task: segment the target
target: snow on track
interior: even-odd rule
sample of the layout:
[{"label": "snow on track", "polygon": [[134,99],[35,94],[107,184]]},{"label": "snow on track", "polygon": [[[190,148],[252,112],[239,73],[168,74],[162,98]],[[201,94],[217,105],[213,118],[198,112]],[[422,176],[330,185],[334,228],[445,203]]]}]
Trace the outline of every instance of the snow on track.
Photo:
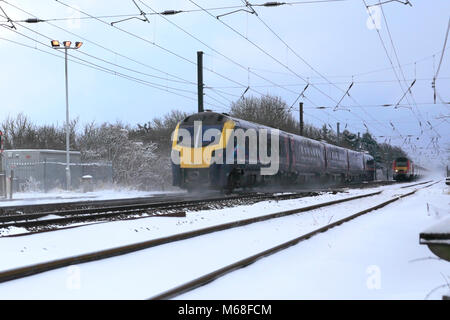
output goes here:
[{"label": "snow on track", "polygon": [[[24,237],[0,238],[0,270],[4,270],[17,267],[41,262],[120,246],[207,227],[233,221],[259,216],[275,212],[309,206],[314,204],[370,193],[381,189],[379,188],[362,190],[352,189],[345,193],[332,194],[328,193],[318,196],[279,201],[264,201],[255,204],[222,209],[187,212],[186,218],[168,217],[155,217],[102,223],[82,224],[82,227],[29,235]],[[22,228],[12,228],[8,230],[0,230],[0,235],[10,235],[20,234]],[[383,189],[394,195],[397,189],[388,186]],[[309,216],[314,220],[316,216]]]},{"label": "snow on track", "polygon": [[[405,189],[401,192],[393,188],[385,188],[386,192],[381,195],[315,210],[313,214],[309,212],[263,222],[144,250],[123,256],[61,269],[22,279],[0,284],[0,298],[106,298],[146,298],[220,267],[320,227],[335,219],[339,219],[391,198],[395,195],[406,193]],[[17,259],[17,251],[8,258],[0,262],[2,270],[17,266],[64,256],[65,255],[97,250],[103,247],[111,247],[118,244],[137,242],[140,232],[146,239],[184,231],[232,220],[300,207],[348,196],[339,194],[274,202],[265,202],[252,205],[220,210],[192,213],[187,219],[171,218],[145,219],[137,220],[134,230],[130,229],[132,221],[117,222],[24,237],[31,246],[22,250],[22,259]],[[351,195],[369,193],[369,190],[351,190]],[[79,284],[75,289],[69,285],[75,276]],[[21,242],[19,237],[0,240],[1,247],[3,240],[19,241],[15,245]],[[42,245],[47,241],[48,245],[42,249]],[[151,222],[146,227],[144,220]],[[55,239],[64,240],[62,244]],[[88,228],[95,228],[85,233]],[[329,197],[333,199],[323,199]]]},{"label": "snow on track", "polygon": [[45,192],[14,193],[12,200],[8,199],[0,199],[0,207],[31,205],[46,204],[59,203],[69,203],[77,201],[89,201],[119,199],[124,199],[142,197],[150,197],[168,194],[176,194],[181,192],[169,191],[171,192],[159,191],[154,191],[148,192],[133,190],[121,189],[117,190],[112,189],[108,190],[105,190],[89,192],[85,193],[72,191],[66,191],[62,190],[53,192],[43,193]]},{"label": "snow on track", "polygon": [[177,297],[179,299],[363,299],[440,299],[450,288],[446,286],[450,281],[450,263],[437,259],[426,246],[419,244],[419,233],[437,221],[449,216],[448,209],[441,211],[439,216],[427,212],[427,202],[441,207],[450,205],[448,191],[444,192],[445,186],[443,182],[429,188],[418,191],[415,195],[398,201],[386,207],[358,218],[283,251],[261,260],[246,268],[235,271],[205,286]]}]

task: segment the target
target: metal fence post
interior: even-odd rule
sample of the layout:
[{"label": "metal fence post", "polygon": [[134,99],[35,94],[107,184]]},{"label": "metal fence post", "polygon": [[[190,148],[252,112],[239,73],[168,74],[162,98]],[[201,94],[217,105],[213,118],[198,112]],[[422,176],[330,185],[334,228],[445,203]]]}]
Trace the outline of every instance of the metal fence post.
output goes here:
[{"label": "metal fence post", "polygon": [[9,198],[12,199],[13,197],[13,191],[14,181],[13,183],[14,179],[14,170],[11,170],[10,179],[10,191]]},{"label": "metal fence post", "polygon": [[48,192],[47,179],[47,160],[45,157],[43,164],[43,176],[44,192],[46,193]]}]

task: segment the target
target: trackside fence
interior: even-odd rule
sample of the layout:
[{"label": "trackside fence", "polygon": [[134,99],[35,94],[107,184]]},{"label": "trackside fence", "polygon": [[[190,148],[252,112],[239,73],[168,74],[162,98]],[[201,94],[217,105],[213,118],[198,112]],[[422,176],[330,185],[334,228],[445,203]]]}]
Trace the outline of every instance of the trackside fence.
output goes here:
[{"label": "trackside fence", "polygon": [[[7,162],[5,180],[9,173],[14,172],[14,181],[13,186],[14,192],[29,191],[48,191],[55,188],[65,188],[66,184],[66,163],[58,162],[51,162],[47,161],[39,162],[14,160]],[[78,189],[81,185],[82,177],[86,175],[91,175],[94,183],[113,183],[113,169],[111,163],[72,163],[70,166],[72,189]],[[2,178],[0,174],[0,193],[1,191],[1,180]]]}]

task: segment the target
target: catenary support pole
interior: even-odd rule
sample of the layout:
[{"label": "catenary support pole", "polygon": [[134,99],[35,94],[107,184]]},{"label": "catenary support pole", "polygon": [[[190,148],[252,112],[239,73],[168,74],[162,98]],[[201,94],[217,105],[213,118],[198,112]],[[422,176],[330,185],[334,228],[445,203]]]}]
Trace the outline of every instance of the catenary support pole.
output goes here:
[{"label": "catenary support pole", "polygon": [[197,70],[198,90],[198,112],[202,112],[204,111],[203,100],[203,91],[204,87],[203,80],[203,52],[198,50],[197,55]]}]

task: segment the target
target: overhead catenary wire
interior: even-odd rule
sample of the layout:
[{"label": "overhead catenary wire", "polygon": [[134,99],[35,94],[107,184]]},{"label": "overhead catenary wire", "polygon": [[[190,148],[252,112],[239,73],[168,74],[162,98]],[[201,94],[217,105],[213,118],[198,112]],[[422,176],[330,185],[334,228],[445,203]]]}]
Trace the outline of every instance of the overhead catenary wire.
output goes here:
[{"label": "overhead catenary wire", "polygon": [[[308,81],[304,79],[305,78],[301,76],[279,60],[273,56],[257,44],[235,29],[228,24],[219,19],[215,19],[219,21],[228,28],[250,43],[260,51],[282,66],[290,72],[302,80],[306,83],[308,83]],[[333,98],[320,89],[315,86],[313,86],[314,88],[322,94],[327,97],[332,101],[336,103],[337,101]],[[203,10],[210,16],[214,18],[216,18],[212,14],[192,0],[189,0],[190,2],[199,8]],[[360,118],[363,122],[364,124],[364,119],[360,117]],[[382,125],[381,122],[380,125]]]},{"label": "overhead catenary wire", "polygon": [[[274,57],[269,53],[247,37],[228,24],[221,20],[217,19],[219,21],[227,27],[250,43],[263,53],[268,56],[286,69],[291,73],[307,83],[309,83],[309,81],[305,79],[279,60]],[[261,22],[281,41],[298,57],[310,67],[314,71],[323,77],[326,81],[330,81],[327,79],[307,62],[299,55],[266,23],[261,19],[253,8],[251,8]],[[335,103],[337,103],[337,101],[316,86],[313,86],[315,89],[327,97]],[[208,14],[213,17],[215,17],[212,14],[204,9],[199,5],[193,1],[189,0],[193,4],[202,9]],[[369,117],[376,120],[366,110],[362,109]],[[253,6],[247,1],[243,1],[247,7]],[[355,114],[358,117],[364,122],[364,119]],[[377,123],[381,126],[383,126],[381,122]],[[338,89],[344,91],[338,87],[334,86]],[[358,102],[351,97],[353,101]]]},{"label": "overhead catenary wire", "polygon": [[[215,90],[217,88],[215,87],[211,87],[212,90]],[[276,85],[279,86],[284,86],[282,85]],[[200,10],[199,9],[199,11],[200,11]],[[348,83],[348,82],[347,81],[347,83]],[[299,85],[300,85],[300,84],[299,83]],[[304,84],[303,83],[303,85],[304,85]],[[255,87],[256,87],[256,86],[255,85]],[[298,91],[297,92],[298,94]],[[228,93],[227,92],[227,94],[228,94]],[[230,95],[231,95],[231,94],[230,93]],[[367,121],[366,120],[366,122],[367,122]]]},{"label": "overhead catenary wire", "polygon": [[[408,93],[408,90],[405,92],[401,81],[395,69],[394,64],[389,54],[386,46],[380,32],[377,27],[375,27],[376,32],[384,50],[387,57],[391,66],[395,76],[398,81],[399,85],[401,89],[402,93]],[[370,10],[368,10],[368,6],[366,2],[366,0],[362,0],[365,7],[374,26],[376,26],[376,24],[374,19]],[[410,105],[410,107],[412,112],[415,117],[416,117],[420,127],[422,127],[422,122],[413,110]],[[391,41],[393,45],[393,41],[389,31],[388,31]],[[383,12],[384,19],[387,26],[387,20],[384,15],[384,13]],[[394,45],[393,47],[394,51],[396,51]],[[401,65],[399,61],[398,62],[399,67]],[[396,130],[396,127],[392,129]],[[412,95],[411,91],[409,93]],[[409,101],[407,97],[408,102],[409,104]],[[413,100],[414,102],[414,97]]]},{"label": "overhead catenary wire", "polygon": [[[245,70],[259,78],[270,83],[275,86],[286,90],[286,89],[272,81],[252,71],[247,67],[238,62],[217,50],[212,47],[203,41],[175,23],[166,18],[167,17],[162,16],[163,19],[180,30],[188,35],[205,46],[209,49],[225,59],[230,62],[244,70]],[[156,13],[156,11],[142,0],[137,0],[149,9]],[[243,85],[242,87],[249,87],[250,90],[255,92],[263,96],[264,94],[252,88],[252,86],[247,86]]]},{"label": "overhead catenary wire", "polygon": [[[354,84],[371,84],[369,85],[380,83],[394,83],[398,81],[394,79],[386,79],[384,80],[377,80],[357,81],[353,81]],[[303,87],[306,85],[303,83],[286,83],[284,84],[278,84],[285,87]],[[417,78],[415,79],[406,79],[406,81],[410,83],[415,80],[418,82],[428,82],[433,80],[433,78]],[[239,86],[214,86],[214,88],[219,89],[233,89],[242,88]],[[275,87],[272,85],[254,84],[253,87],[258,88],[264,88]],[[329,85],[329,82],[309,82],[310,84],[319,85]],[[340,81],[338,82],[333,82],[333,84],[348,84],[348,81]],[[439,79],[444,80],[450,80],[450,76],[446,76],[442,77],[439,77]]]},{"label": "overhead catenary wire", "polygon": [[[145,80],[124,74],[116,71],[96,64],[86,60],[78,57],[71,54],[67,54],[73,62],[108,74],[126,79],[144,85],[151,87],[158,90],[163,91],[185,98],[193,101],[197,101],[196,98],[187,96],[178,92],[170,90],[169,88],[162,85],[157,86]],[[51,47],[37,40],[15,30],[10,30],[30,40],[40,44],[47,48],[51,48]],[[19,44],[23,46],[27,46],[8,39],[3,39],[13,43]],[[39,51],[47,53],[55,56],[55,54],[52,54],[43,50],[39,50]],[[27,47],[34,49],[37,49],[28,45]],[[59,56],[63,59],[65,57]],[[178,91],[177,87],[174,89]],[[7,27],[1,26],[5,28]]]},{"label": "overhead catenary wire", "polygon": [[[370,74],[384,72],[382,71],[392,70],[392,66],[389,67],[376,69],[359,73],[356,73],[352,75],[327,75],[326,78],[343,78],[354,79],[362,77]],[[427,56],[419,59],[415,61],[407,63],[401,65],[402,68],[407,66],[414,65],[414,69],[416,69],[416,65],[427,60],[433,59],[436,54],[441,54],[443,51],[448,49],[448,47],[444,47],[443,49],[436,52],[432,55]],[[260,68],[251,67],[251,69],[258,71],[293,76],[291,73],[284,72],[271,70]],[[355,83],[366,83],[372,82],[368,80],[366,81],[361,80],[354,80]],[[345,84],[349,82],[337,82],[335,81],[331,84]],[[319,77],[309,76],[308,79],[323,78]],[[389,80],[391,82],[395,82],[399,80]],[[395,69],[398,69],[398,66],[394,66]],[[305,85],[303,83],[298,85]],[[412,79],[406,81],[412,81]],[[315,84],[320,84],[319,82]],[[439,78],[442,79],[442,77]],[[421,79],[416,79],[419,80]]]},{"label": "overhead catenary wire", "polygon": [[[282,87],[278,85],[276,85],[279,87]],[[81,12],[85,14],[87,13]],[[58,2],[62,3],[59,1],[58,1]]]},{"label": "overhead catenary wire", "polygon": [[[94,64],[94,63],[81,59],[73,55],[70,55],[74,58],[95,66],[98,68],[102,68],[106,70],[110,70],[120,75],[129,77],[139,81],[144,82],[155,87],[166,88],[179,91],[184,92],[195,94],[196,94],[196,92],[191,90],[187,90],[175,87],[173,87],[163,84],[152,82],[138,78],[135,78],[131,76],[120,73],[114,70],[108,69],[102,66]],[[94,56],[83,52],[81,51],[77,51],[77,53],[83,54],[101,61],[104,62],[117,66],[119,66],[115,64],[100,58]],[[22,24],[18,23],[16,24],[20,26],[31,31],[32,32],[50,40],[53,38],[46,36],[41,33],[34,30],[21,25]],[[29,39],[41,44],[42,45],[47,46],[47,45],[41,42],[29,37],[26,37]],[[24,34],[17,32],[15,32],[23,36],[25,36]]]},{"label": "overhead catenary wire", "polygon": [[450,17],[449,19],[446,34],[444,42],[443,48],[439,62],[436,72],[434,75],[432,85],[434,92],[434,102],[436,102],[436,97],[437,93],[436,88],[436,80],[438,77],[440,69],[443,59],[447,42],[449,32],[450,28]]},{"label": "overhead catenary wire", "polygon": [[[85,42],[93,45],[127,60],[142,66],[161,73],[166,76],[165,78],[152,75],[152,77],[158,78],[169,81],[174,82],[183,82],[191,84],[196,85],[196,82],[185,79],[176,75],[174,75],[158,68],[151,66],[147,63],[144,63],[128,56],[120,53],[118,51],[110,49],[98,43],[99,42],[92,41],[80,35],[45,20],[42,21],[53,27],[72,35]],[[13,4],[12,4],[5,0],[2,0],[3,2],[20,11],[26,14],[37,18],[35,15]],[[171,80],[169,77],[175,78]]]},{"label": "overhead catenary wire", "polygon": [[[61,1],[57,0],[56,1],[83,14],[90,16],[89,14],[71,6],[66,4]],[[267,79],[256,74],[255,75],[260,77],[260,78],[264,79],[277,86],[292,93],[296,93],[296,92],[287,88],[282,87]],[[134,36],[149,43],[154,44],[160,47],[160,46],[148,40],[134,34],[132,34]],[[226,77],[222,76],[222,77],[240,85],[240,86],[245,87],[245,85],[238,82],[232,80]],[[127,31],[122,29],[115,26],[113,26],[113,27],[122,31],[126,33],[131,34],[130,32]],[[193,64],[195,63],[185,58],[184,60],[185,60]],[[255,90],[252,90],[260,94],[260,95],[264,95],[264,94]],[[108,24],[102,20],[96,19],[105,24]],[[205,69],[217,74],[217,73],[213,71],[206,68]],[[167,52],[167,50],[172,53],[174,52],[164,48]],[[175,52],[174,54],[178,56]]]},{"label": "overhead catenary wire", "polygon": [[[0,25],[3,26],[10,27],[8,28],[16,29],[16,28],[13,21],[12,21],[2,7],[0,5],[0,9],[4,15],[3,17],[8,20],[1,22],[0,21]],[[8,24],[3,24],[6,23]]]},{"label": "overhead catenary wire", "polygon": [[[100,19],[136,17],[138,15],[134,13],[127,14],[104,15],[88,17],[90,16],[80,17],[70,17],[52,18],[36,19],[10,20],[13,22],[27,22],[31,23],[57,21],[85,20],[96,19],[96,18]],[[159,14],[168,16],[186,13],[192,13],[201,12],[201,9],[183,9],[177,10],[171,9],[167,9],[156,13],[150,12],[143,12],[148,16]],[[306,5],[328,3],[337,2],[341,2],[352,1],[350,0],[317,0],[315,1],[305,1],[283,2],[278,4],[289,5]],[[227,10],[245,8],[245,6],[239,5],[234,6],[230,6],[216,7],[206,8],[210,11]],[[255,6],[264,6],[268,7],[275,2],[270,2],[263,4],[255,4]],[[9,22],[7,21],[0,21],[0,23]]]},{"label": "overhead catenary wire", "polygon": [[[381,12],[385,22],[388,33],[394,53],[396,59],[399,67],[400,72],[405,83],[407,86],[407,83],[405,77],[397,52],[396,47],[394,44],[393,38],[390,31],[386,16],[384,12],[383,7],[384,6],[380,5]],[[425,120],[415,100],[413,93],[412,94],[411,88],[414,84],[416,80],[414,80],[407,90],[411,97],[414,105],[417,111],[417,116],[413,110],[412,109],[413,113],[417,119],[420,127],[422,130],[422,124]],[[440,137],[440,135],[434,128],[428,120],[427,122],[431,130],[435,132],[438,137]],[[446,44],[445,42],[444,44],[444,48],[445,48]],[[450,25],[450,19],[449,21],[449,27]],[[442,52],[444,52],[444,49],[443,50]]]},{"label": "overhead catenary wire", "polygon": [[[252,9],[256,15],[258,20],[274,35],[298,58],[322,78],[331,85],[343,93],[345,91],[334,84],[329,80],[321,73],[309,63],[300,55],[285,41],[259,16],[253,8]],[[349,89],[345,92],[343,97],[347,95],[356,103],[357,103],[364,112],[372,119],[377,120],[373,116],[368,113],[348,92],[353,85],[353,78]],[[245,0],[241,0],[248,6],[253,6],[249,2]],[[335,112],[343,98],[339,102],[338,101],[334,110]],[[378,122],[379,125],[382,126],[382,123]],[[295,104],[298,99],[296,99]]]},{"label": "overhead catenary wire", "polygon": [[[100,61],[119,68],[136,73],[141,75],[153,77],[155,76],[140,71],[119,65],[113,62],[107,60],[82,51],[77,51],[78,54],[81,54]],[[185,92],[196,94],[196,92],[191,90],[182,89],[182,88],[173,87],[163,84],[147,81],[150,84],[157,86],[165,87],[176,90],[180,91]],[[43,34],[25,26],[19,23],[16,24],[32,32],[48,39],[48,40],[52,40],[52,38],[44,35]],[[168,79],[160,77],[156,77],[159,79],[165,80],[169,80]],[[180,82],[178,81],[174,81],[178,83]]]},{"label": "overhead catenary wire", "polygon": [[[101,22],[101,23],[118,30],[135,38],[145,42],[146,43],[156,47],[167,53],[176,57],[192,65],[196,66],[197,62],[187,58],[178,53],[164,47],[153,41],[147,39],[134,33],[119,27],[115,25],[111,25],[107,22],[101,19],[95,17],[79,9],[65,3],[60,0],[54,0],[58,3],[71,9],[81,13],[87,16],[91,16],[97,21]],[[245,86],[245,85],[228,77],[223,75],[208,68],[203,69],[206,70],[222,78],[238,85]]]},{"label": "overhead catenary wire", "polygon": [[[407,85],[406,78],[404,73],[398,56],[396,47],[394,43],[392,35],[390,31],[389,25],[382,5],[381,4],[380,0],[379,0],[380,8],[386,27],[391,44],[394,54],[396,60],[398,65],[399,70],[405,84],[406,85]],[[415,82],[415,79],[413,82],[405,92],[409,93],[416,108],[417,108],[417,104],[415,100],[414,96],[411,90],[411,88]],[[421,114],[419,109],[417,109],[419,125],[421,126],[421,123],[419,119],[420,118],[421,118],[423,122],[423,117]],[[401,86],[401,87],[403,91],[403,86]],[[394,71],[395,73],[395,68]]]},{"label": "overhead catenary wire", "polygon": [[[306,83],[308,83],[308,82],[304,77],[300,75],[278,59],[276,58],[260,46],[253,41],[248,38],[240,32],[228,24],[221,20],[216,18],[215,16],[192,0],[189,0],[190,2],[202,10],[217,21],[218,21],[238,35],[250,43],[260,51],[282,66],[290,72]],[[334,99],[322,90],[316,87],[315,88],[315,89],[328,98],[333,101],[336,102]]]},{"label": "overhead catenary wire", "polygon": [[[214,52],[228,61],[236,65],[263,80],[273,84],[275,86],[290,92],[293,93],[298,93],[292,90],[291,90],[279,85],[268,79],[250,70],[250,68],[246,67],[227,56],[223,54],[206,43],[186,30],[175,23],[166,18],[167,17],[162,16],[162,18],[182,31]],[[142,0],[138,0],[139,2],[153,12],[156,13],[158,12],[146,3]],[[261,95],[265,95],[253,89],[251,86],[247,86],[247,87],[241,97],[242,98],[245,93],[249,90],[255,91]]]}]

